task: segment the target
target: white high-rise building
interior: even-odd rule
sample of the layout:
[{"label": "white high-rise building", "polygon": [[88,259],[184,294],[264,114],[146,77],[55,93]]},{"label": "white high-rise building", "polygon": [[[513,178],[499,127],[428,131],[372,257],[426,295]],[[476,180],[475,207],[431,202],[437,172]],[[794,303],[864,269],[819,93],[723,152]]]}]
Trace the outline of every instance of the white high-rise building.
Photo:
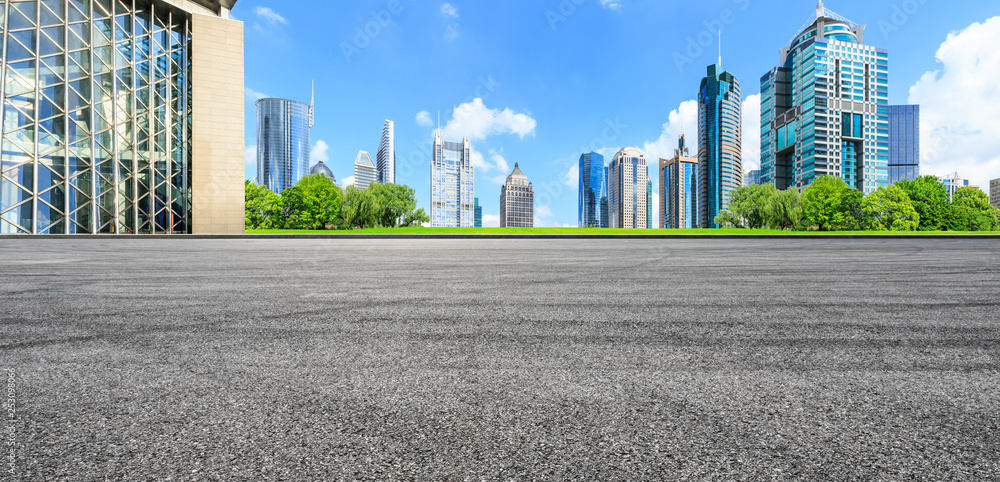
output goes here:
[{"label": "white high-rise building", "polygon": [[355,166],[355,188],[362,190],[367,189],[372,183],[376,182],[377,172],[376,167],[367,151],[360,151],[356,159]]},{"label": "white high-rise building", "polygon": [[394,141],[394,123],[390,120],[385,120],[377,155],[377,182],[381,184],[396,184],[396,169]]},{"label": "white high-rise building", "polygon": [[647,167],[648,163],[642,152],[635,148],[623,148],[615,155],[610,165],[608,174],[609,192],[610,227],[622,229],[646,229],[648,225],[647,214],[647,205],[649,201],[647,189],[648,173]]},{"label": "white high-rise building", "polygon": [[431,166],[431,227],[475,227],[474,169],[471,160],[471,140],[466,136],[462,143],[444,142],[440,133],[436,131],[433,149],[434,155]]}]

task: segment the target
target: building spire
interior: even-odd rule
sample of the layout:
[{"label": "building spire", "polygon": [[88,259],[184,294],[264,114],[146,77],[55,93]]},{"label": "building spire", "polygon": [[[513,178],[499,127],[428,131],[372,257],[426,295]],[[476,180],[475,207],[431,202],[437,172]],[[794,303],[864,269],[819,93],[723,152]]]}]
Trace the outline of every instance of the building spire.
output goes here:
[{"label": "building spire", "polygon": [[315,95],[315,82],[313,79],[312,83],[311,94],[311,100],[309,112],[309,125],[311,129],[314,125],[314,117]]},{"label": "building spire", "polygon": [[719,33],[719,49],[718,66],[719,64],[721,70],[722,64],[722,31],[720,28]]},{"label": "building spire", "polygon": [[822,0],[818,1],[817,10],[817,19],[825,16],[825,8],[823,3]]}]

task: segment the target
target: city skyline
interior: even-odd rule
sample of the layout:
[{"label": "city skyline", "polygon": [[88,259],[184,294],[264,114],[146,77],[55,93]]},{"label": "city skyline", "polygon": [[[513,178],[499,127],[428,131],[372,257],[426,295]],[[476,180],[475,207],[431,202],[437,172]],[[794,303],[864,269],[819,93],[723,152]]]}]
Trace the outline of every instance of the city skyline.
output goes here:
[{"label": "city skyline", "polygon": [[[690,101],[695,99],[700,70],[717,59],[717,32],[702,47],[697,40],[726,8],[735,18],[723,23],[723,68],[743,80],[745,126],[756,113],[757,79],[777,62],[779,48],[785,47],[816,7],[813,1],[792,7],[774,2],[758,2],[742,10],[742,2],[710,2],[705,5],[648,5],[624,1],[618,9],[604,8],[596,1],[579,3],[574,13],[551,28],[545,14],[554,7],[517,2],[505,8],[452,1],[457,17],[440,12],[443,3],[423,2],[408,3],[348,62],[337,48],[319,61],[319,73],[304,72],[292,82],[258,75],[248,55],[247,78],[248,100],[257,92],[287,96],[307,97],[308,78],[328,79],[317,83],[317,103],[334,111],[319,110],[313,148],[342,179],[350,177],[350,163],[358,149],[376,150],[374,134],[387,117],[396,120],[399,182],[416,188],[419,205],[429,207],[426,173],[430,157],[429,140],[441,116],[441,130],[454,139],[470,133],[474,138],[475,175],[478,186],[501,186],[505,173],[515,161],[532,168],[540,198],[537,208],[547,207],[536,226],[578,225],[577,167],[580,154],[594,150],[608,157],[623,146],[637,146],[653,162],[670,155],[678,133],[694,134]],[[989,39],[996,27],[984,2],[975,2],[958,12],[929,3],[903,21],[894,22],[892,7],[848,1],[827,3],[828,7],[868,27],[869,42],[892,52],[889,103],[911,104],[911,94],[922,105],[923,145],[941,144],[942,127],[959,126],[933,94],[959,75],[987,67],[964,64],[954,51],[982,38]],[[285,52],[294,46],[303,46],[309,24],[295,5],[268,6],[250,0],[234,14],[247,23],[248,51]],[[923,173],[942,176],[957,170],[982,187],[995,177],[1000,164],[986,148],[975,149],[961,137],[950,140],[949,153],[928,151]],[[420,79],[413,88],[373,78],[391,79],[384,68],[396,58],[436,59],[416,71],[428,73],[449,56],[478,51],[491,54],[466,56],[468,68],[451,79],[428,86]],[[609,88],[620,83],[607,73],[586,74],[569,64],[598,40],[607,44],[593,48],[597,59],[622,57],[645,66],[633,89]],[[649,34],[631,33],[609,42],[613,24],[660,21],[682,15],[691,22],[663,41],[645,42]],[[567,51],[565,59],[522,79],[513,73],[535,63],[514,54],[527,39]],[[347,7],[346,17],[335,22],[336,42],[354,45],[354,37],[384,5],[373,4],[364,8]],[[489,41],[487,17],[510,18],[516,12],[520,18],[502,38],[522,32],[527,38],[505,47]],[[499,225],[499,206],[493,196],[484,196],[484,225]],[[332,95],[372,81],[381,98],[368,95]],[[566,42],[582,30],[593,30],[598,36],[578,48],[565,48]],[[269,7],[286,22],[270,23],[255,10]],[[751,149],[743,155],[746,170],[756,168],[758,155]],[[452,23],[458,24],[457,39],[444,38]],[[362,116],[347,123],[344,111],[360,112]],[[690,60],[679,69],[675,53]],[[689,39],[695,39],[694,55],[688,55]],[[357,110],[351,106],[362,101],[372,106]],[[755,138],[744,133],[745,144],[753,145]],[[762,20],[774,28],[758,29]],[[987,134],[967,134],[979,140]],[[654,175],[654,193],[660,190]]]}]

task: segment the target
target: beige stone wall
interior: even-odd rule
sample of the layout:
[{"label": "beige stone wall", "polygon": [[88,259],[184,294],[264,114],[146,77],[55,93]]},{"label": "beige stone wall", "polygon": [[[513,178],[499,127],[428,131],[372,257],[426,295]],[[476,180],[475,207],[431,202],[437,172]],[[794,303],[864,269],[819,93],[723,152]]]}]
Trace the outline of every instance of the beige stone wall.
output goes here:
[{"label": "beige stone wall", "polygon": [[243,23],[206,15],[192,15],[193,151],[192,195],[193,213],[193,234],[244,234],[244,227],[244,64]]}]

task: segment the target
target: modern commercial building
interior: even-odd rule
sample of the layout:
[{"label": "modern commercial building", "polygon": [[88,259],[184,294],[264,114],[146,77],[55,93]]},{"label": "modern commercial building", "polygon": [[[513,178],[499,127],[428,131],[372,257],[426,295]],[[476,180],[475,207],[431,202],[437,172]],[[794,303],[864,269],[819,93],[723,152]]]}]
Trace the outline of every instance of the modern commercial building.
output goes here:
[{"label": "modern commercial building", "polygon": [[961,177],[958,173],[954,173],[946,177],[941,177],[939,178],[945,185],[948,191],[948,201],[952,202],[954,195],[959,188],[964,187],[970,187],[970,181]]},{"label": "modern commercial building", "polygon": [[733,74],[722,70],[720,65],[708,66],[707,76],[702,80],[698,96],[699,172],[699,207],[701,211],[699,218],[703,228],[718,228],[714,221],[721,210],[727,210],[731,193],[743,185],[742,148],[742,96],[739,82]]},{"label": "modern commercial building", "polygon": [[368,152],[360,150],[354,165],[355,187],[361,190],[367,189],[371,184],[377,182],[377,169]]},{"label": "modern commercial building", "polygon": [[894,184],[900,181],[917,179],[920,175],[920,105],[891,105],[889,111],[889,183]]},{"label": "modern commercial building", "polygon": [[744,176],[744,186],[760,185],[761,181],[760,174],[760,169],[756,170],[751,170],[746,172]]},{"label": "modern commercial building", "polygon": [[781,64],[761,77],[761,182],[773,184],[783,190],[790,186],[805,188],[816,178],[826,175],[842,178],[851,186],[867,194],[889,183],[888,51],[864,44],[865,28],[825,8],[820,1],[816,12],[788,46],[781,50]]},{"label": "modern commercial building", "polygon": [[515,162],[515,167],[501,188],[500,205],[500,226],[504,228],[534,228],[534,206],[533,187]]},{"label": "modern commercial building", "polygon": [[995,179],[990,181],[990,203],[995,207],[1000,208],[1000,179]]},{"label": "modern commercial building", "polygon": [[590,227],[605,228],[609,227],[608,208],[608,173],[604,158],[601,154],[593,152],[581,155],[579,162],[579,227]]},{"label": "modern commercial building", "polygon": [[698,191],[699,179],[698,172],[699,160],[691,156],[685,144],[685,135],[680,135],[678,141],[678,146],[672,159],[659,159],[659,170],[660,194],[659,199],[660,213],[659,228],[664,229],[694,229],[700,227],[699,218],[699,198]]},{"label": "modern commercial building", "polygon": [[647,205],[646,229],[653,229],[653,218],[654,218],[652,209],[653,205],[653,189],[652,178],[647,177]]},{"label": "modern commercial building", "polygon": [[336,183],[336,179],[331,169],[325,165],[324,161],[320,161],[310,169],[310,175],[321,174],[332,180],[333,183]]},{"label": "modern commercial building", "polygon": [[623,148],[615,155],[608,169],[609,191],[609,219],[611,228],[628,229],[644,229],[648,227],[647,213],[648,193],[647,189],[648,171],[648,163],[644,155],[637,148]]},{"label": "modern commercial building", "polygon": [[310,105],[290,100],[275,98],[265,98],[257,101],[257,151],[259,179],[264,186],[278,193],[292,187],[309,173],[311,149],[310,132],[313,120],[313,109]]},{"label": "modern commercial building", "polygon": [[439,132],[435,132],[433,147],[433,159],[431,165],[431,227],[473,227],[475,210],[474,199],[474,169],[471,162],[471,142],[469,137],[465,137],[461,143],[445,142]]},{"label": "modern commercial building", "polygon": [[394,123],[390,120],[385,120],[377,154],[377,182],[384,184],[396,184],[396,169],[394,139]]},{"label": "modern commercial building", "polygon": [[0,40],[3,46],[0,62],[0,120],[2,127],[0,170],[0,234],[223,234],[244,232],[244,129],[243,24],[228,18],[236,0],[20,1],[0,1]]},{"label": "modern commercial building", "polygon": [[482,207],[479,203],[479,198],[475,196],[474,201],[474,210],[475,208],[474,217],[474,228],[483,228],[482,219],[482,214],[483,212]]}]

